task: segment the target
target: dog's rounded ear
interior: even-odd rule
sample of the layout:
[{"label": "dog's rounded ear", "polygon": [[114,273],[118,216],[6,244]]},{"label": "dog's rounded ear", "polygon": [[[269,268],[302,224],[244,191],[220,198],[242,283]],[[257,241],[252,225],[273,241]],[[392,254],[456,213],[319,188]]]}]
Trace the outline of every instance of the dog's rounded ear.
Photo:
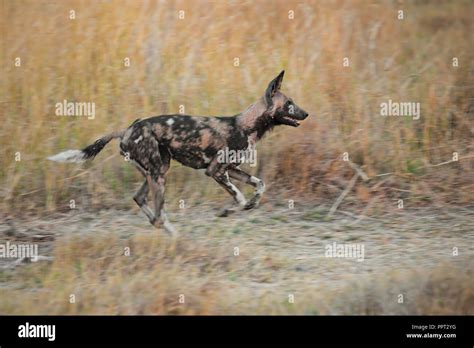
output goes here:
[{"label": "dog's rounded ear", "polygon": [[272,98],[278,90],[280,90],[284,74],[284,70],[282,70],[278,76],[270,82],[265,92],[265,101],[268,107],[271,107],[273,104]]}]

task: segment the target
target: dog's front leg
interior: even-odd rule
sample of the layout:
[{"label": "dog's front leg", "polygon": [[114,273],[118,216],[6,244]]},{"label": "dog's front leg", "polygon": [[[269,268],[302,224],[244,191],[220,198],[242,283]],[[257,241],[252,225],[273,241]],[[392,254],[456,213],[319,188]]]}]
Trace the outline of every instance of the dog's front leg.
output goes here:
[{"label": "dog's front leg", "polygon": [[[219,170],[212,176],[214,180],[228,192],[233,198],[235,202],[242,207],[246,207],[245,206],[247,202],[244,196],[241,192],[230,180],[227,171],[221,172],[223,171]],[[232,207],[226,207],[217,215],[222,217],[228,215],[231,213],[237,211]]]},{"label": "dog's front leg", "polygon": [[247,210],[257,207],[265,190],[265,185],[263,180],[249,174],[234,166],[228,167],[228,172],[230,177],[255,187],[255,192],[253,197],[245,204],[244,209]]},{"label": "dog's front leg", "polygon": [[215,156],[210,162],[207,167],[205,173],[206,175],[214,178],[214,177],[218,172],[223,173],[225,172],[227,164],[226,164],[219,162],[219,157]]}]

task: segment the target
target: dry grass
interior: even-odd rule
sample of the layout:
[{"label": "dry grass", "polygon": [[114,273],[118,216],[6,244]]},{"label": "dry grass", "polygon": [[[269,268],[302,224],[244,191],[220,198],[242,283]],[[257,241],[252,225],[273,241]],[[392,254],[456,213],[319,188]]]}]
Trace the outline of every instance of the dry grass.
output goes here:
[{"label": "dry grass", "polygon": [[[269,191],[284,188],[300,199],[317,199],[339,195],[327,184],[343,187],[353,173],[339,158],[347,150],[352,161],[362,165],[369,175],[395,171],[391,186],[405,191],[414,200],[457,204],[472,202],[472,157],[473,59],[472,50],[473,10],[472,1],[425,1],[398,3],[386,0],[376,4],[365,1],[236,1],[232,2],[180,1],[149,2],[116,1],[2,1],[2,48],[2,125],[0,133],[0,183],[3,209],[49,211],[66,207],[71,198],[86,206],[100,206],[110,198],[116,203],[126,197],[126,207],[139,175],[117,155],[116,146],[109,146],[97,161],[85,168],[46,162],[45,157],[67,148],[80,148],[107,132],[126,127],[135,119],[163,113],[175,113],[182,104],[188,114],[232,115],[242,110],[262,94],[268,81],[283,68],[287,71],[283,89],[312,115],[299,129],[278,129],[259,146],[260,167],[256,169],[268,182]],[[184,199],[198,203],[203,196],[211,197],[220,191],[203,176],[197,177],[190,170],[175,165],[169,177],[169,196],[174,200]],[[380,117],[379,103],[389,100],[421,102],[421,120]],[[65,100],[96,102],[96,119],[55,116],[55,103]],[[358,184],[354,192],[362,202],[379,192],[369,185]],[[453,152],[458,152],[462,160],[445,167],[422,169],[418,167],[450,160]],[[400,7],[406,12],[403,22],[396,18]],[[20,69],[12,64],[16,56],[23,60]],[[350,57],[350,68],[342,67],[343,57]],[[456,68],[451,65],[452,57],[458,57],[460,65]],[[398,196],[400,191],[390,189],[386,197]],[[288,10],[295,10],[295,20],[288,20]],[[69,20],[70,9],[76,10],[76,20]],[[177,12],[185,9],[185,20],[179,20]],[[131,67],[124,67],[124,57],[130,57]],[[233,67],[234,57],[240,57],[240,67]],[[15,152],[21,152],[21,162],[14,162]]]},{"label": "dry grass", "polygon": [[[259,260],[252,251],[256,248],[246,245],[246,252],[235,258],[224,243],[217,245],[211,241],[207,244],[183,242],[173,245],[156,235],[141,233],[125,240],[119,240],[116,234],[105,233],[94,236],[66,238],[57,242],[54,249],[54,261],[28,265],[16,270],[13,283],[11,272],[1,271],[3,285],[0,291],[0,314],[201,314],[374,314],[474,314],[474,290],[472,286],[472,261],[465,270],[453,265],[438,266],[433,269],[413,268],[394,270],[371,276],[347,278],[343,285],[335,288],[331,282],[316,284],[309,278],[292,289],[272,286],[270,279],[294,277],[289,270],[292,266],[277,254],[268,254]],[[288,293],[295,293],[295,304],[288,303]],[[124,256],[123,251],[127,245],[132,251],[130,256]],[[399,293],[404,294],[404,303],[400,305],[397,301]],[[71,293],[75,295],[75,303],[69,303]],[[181,294],[185,294],[184,303],[179,303]],[[258,280],[248,282],[252,276]]]},{"label": "dry grass", "polygon": [[[178,211],[170,215],[183,236],[175,243],[149,227],[141,214],[115,211],[69,214],[15,224],[16,233],[2,236],[12,243],[38,243],[40,256],[54,257],[51,261],[40,261],[11,268],[12,262],[0,258],[0,314],[324,314],[474,314],[473,258],[474,250],[472,243],[474,232],[468,225],[473,215],[442,211],[423,211],[385,216],[382,221],[364,220],[357,225],[337,214],[329,223],[317,216],[318,210],[303,209],[290,211],[281,208],[273,211],[260,209],[249,214],[236,215],[231,219],[212,218],[213,212],[190,208],[186,219],[178,218]],[[325,257],[325,246],[334,243],[362,243],[366,249],[364,261]],[[453,246],[459,250],[459,255],[452,256]],[[294,295],[295,303],[289,303],[289,293]],[[398,303],[399,294],[404,295],[404,303]],[[75,303],[69,303],[71,293],[75,295]],[[185,296],[185,303],[179,303],[181,293]],[[235,247],[240,249],[236,256]]]}]

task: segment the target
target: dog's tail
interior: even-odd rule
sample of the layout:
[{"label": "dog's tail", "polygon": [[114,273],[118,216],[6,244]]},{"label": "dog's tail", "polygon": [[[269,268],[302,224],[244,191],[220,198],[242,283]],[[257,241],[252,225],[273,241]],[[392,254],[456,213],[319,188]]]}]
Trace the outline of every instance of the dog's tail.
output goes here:
[{"label": "dog's tail", "polygon": [[112,139],[117,138],[122,138],[126,130],[119,131],[113,132],[97,140],[92,144],[88,146],[81,150],[68,150],[47,158],[49,160],[58,162],[62,162],[81,163],[89,159],[93,159]]}]

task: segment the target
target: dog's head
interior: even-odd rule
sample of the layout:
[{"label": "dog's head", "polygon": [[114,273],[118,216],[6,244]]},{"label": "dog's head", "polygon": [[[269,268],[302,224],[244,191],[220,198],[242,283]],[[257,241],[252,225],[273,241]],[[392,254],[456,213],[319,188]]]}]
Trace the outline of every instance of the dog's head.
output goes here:
[{"label": "dog's head", "polygon": [[265,92],[264,98],[267,108],[267,112],[273,119],[276,125],[288,125],[294,127],[299,127],[299,121],[303,120],[308,117],[308,113],[298,106],[293,100],[282,93],[280,91],[281,86],[284,74],[284,71],[280,71],[282,72],[274,79],[270,82]]}]

